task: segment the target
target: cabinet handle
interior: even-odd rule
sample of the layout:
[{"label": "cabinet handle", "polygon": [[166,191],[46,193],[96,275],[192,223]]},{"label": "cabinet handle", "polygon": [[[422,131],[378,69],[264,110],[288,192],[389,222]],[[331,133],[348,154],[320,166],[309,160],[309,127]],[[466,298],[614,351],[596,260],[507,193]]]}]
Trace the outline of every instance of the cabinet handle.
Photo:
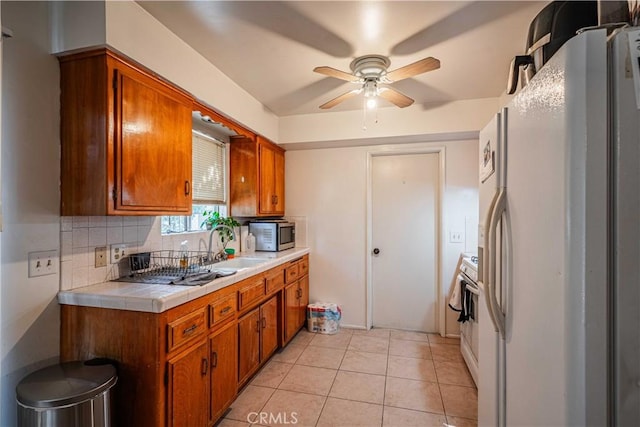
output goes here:
[{"label": "cabinet handle", "polygon": [[231,310],[233,308],[230,306],[225,307],[224,309],[220,310],[220,314],[222,315],[225,314]]},{"label": "cabinet handle", "polygon": [[262,328],[265,329],[266,327],[267,321],[266,323],[266,319],[264,316],[262,319]]},{"label": "cabinet handle", "polygon": [[191,335],[192,334],[196,331],[197,327],[197,324],[193,324],[193,325],[183,330],[183,336]]},{"label": "cabinet handle", "polygon": [[211,363],[212,368],[216,368],[217,367],[218,357],[217,352],[213,352],[212,355],[212,365]]},{"label": "cabinet handle", "polygon": [[209,362],[206,358],[203,358],[201,364],[201,372],[202,376],[205,376],[207,374]]},{"label": "cabinet handle", "polygon": [[275,195],[274,198],[274,204],[278,205],[276,204],[278,204],[278,195]]},{"label": "cabinet handle", "polygon": [[261,326],[261,321],[259,318],[257,321],[256,332],[258,332],[259,334]]},{"label": "cabinet handle", "polygon": [[191,189],[190,185],[190,181],[186,180],[185,183],[185,195],[190,195],[190,191]]}]

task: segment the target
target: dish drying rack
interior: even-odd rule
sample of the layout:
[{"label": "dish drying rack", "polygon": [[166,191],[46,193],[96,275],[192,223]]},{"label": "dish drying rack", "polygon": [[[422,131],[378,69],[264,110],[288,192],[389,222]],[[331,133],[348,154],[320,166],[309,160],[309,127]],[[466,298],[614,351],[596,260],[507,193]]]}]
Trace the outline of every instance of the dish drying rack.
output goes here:
[{"label": "dish drying rack", "polygon": [[137,253],[129,256],[129,266],[130,272],[117,280],[121,281],[160,284],[202,284],[197,282],[198,278],[209,281],[233,273],[214,269],[214,264],[220,261],[214,255],[207,252],[197,251],[183,251],[164,250],[160,251]]}]

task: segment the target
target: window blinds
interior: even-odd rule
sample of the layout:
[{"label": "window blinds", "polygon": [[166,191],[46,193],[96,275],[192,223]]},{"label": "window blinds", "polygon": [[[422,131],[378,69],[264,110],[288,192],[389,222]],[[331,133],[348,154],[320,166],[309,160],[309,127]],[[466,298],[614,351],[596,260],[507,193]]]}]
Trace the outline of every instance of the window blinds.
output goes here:
[{"label": "window blinds", "polygon": [[226,158],[226,149],[224,144],[212,138],[194,131],[192,134],[192,185],[193,189],[192,200],[196,203],[225,204],[226,200],[225,194]]}]

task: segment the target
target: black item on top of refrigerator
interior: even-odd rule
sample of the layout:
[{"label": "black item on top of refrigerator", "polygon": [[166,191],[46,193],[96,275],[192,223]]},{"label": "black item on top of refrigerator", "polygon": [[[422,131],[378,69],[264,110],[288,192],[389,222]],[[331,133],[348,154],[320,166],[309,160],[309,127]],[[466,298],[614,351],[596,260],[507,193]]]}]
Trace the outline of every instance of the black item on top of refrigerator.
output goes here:
[{"label": "black item on top of refrigerator", "polygon": [[526,45],[526,54],[517,56],[512,60],[507,85],[507,93],[512,94],[516,92],[521,66],[522,68],[522,86],[524,87],[541,67],[548,61],[565,42],[575,36],[578,30],[587,27],[598,25],[598,1],[553,1],[538,13],[530,25]]}]

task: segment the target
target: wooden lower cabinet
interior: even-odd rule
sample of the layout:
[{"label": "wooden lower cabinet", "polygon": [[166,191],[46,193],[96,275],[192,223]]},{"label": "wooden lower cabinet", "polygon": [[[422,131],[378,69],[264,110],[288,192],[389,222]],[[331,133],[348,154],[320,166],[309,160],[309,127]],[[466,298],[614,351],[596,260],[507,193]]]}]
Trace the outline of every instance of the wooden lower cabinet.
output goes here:
[{"label": "wooden lower cabinet", "polygon": [[261,345],[260,358],[261,362],[267,359],[277,350],[279,345],[278,338],[278,300],[275,296],[260,306],[261,324]]},{"label": "wooden lower cabinet", "polygon": [[238,336],[239,340],[238,345],[239,359],[238,368],[238,384],[240,385],[247,381],[251,376],[268,357],[276,351],[279,345],[278,336],[278,296],[274,296],[245,315],[238,322]]},{"label": "wooden lower cabinet", "polygon": [[239,355],[238,362],[238,383],[242,383],[258,368],[260,361],[260,310],[257,308],[247,314],[238,321],[238,351]]},{"label": "wooden lower cabinet", "polygon": [[[134,425],[138,427],[212,427],[236,398],[239,387],[245,384],[283,343],[284,334],[290,338],[304,325],[308,296],[308,277],[306,269],[296,263],[306,261],[307,257],[285,264],[161,313],[153,313],[69,305],[61,305],[61,362],[90,359],[97,357],[114,359],[118,364],[118,381],[114,389],[112,398],[114,427]],[[262,296],[251,297],[255,292],[247,286],[255,282],[257,288],[260,280],[264,283]],[[287,265],[293,269],[295,264],[299,274],[288,274],[292,282],[283,289]]]},{"label": "wooden lower cabinet", "polygon": [[284,292],[284,343],[287,343],[298,331],[305,324],[306,316],[306,309],[309,302],[309,279],[307,274],[294,282],[286,286]]},{"label": "wooden lower cabinet", "polygon": [[209,418],[209,352],[209,346],[206,341],[192,347],[168,361],[168,425],[173,427],[198,426],[204,426],[208,424]]},{"label": "wooden lower cabinet", "polygon": [[236,331],[236,323],[232,322],[217,332],[211,335],[209,341],[210,345],[211,369],[210,387],[211,393],[211,413],[210,424],[213,424],[220,417],[235,398],[237,394],[237,361],[238,337]]}]

